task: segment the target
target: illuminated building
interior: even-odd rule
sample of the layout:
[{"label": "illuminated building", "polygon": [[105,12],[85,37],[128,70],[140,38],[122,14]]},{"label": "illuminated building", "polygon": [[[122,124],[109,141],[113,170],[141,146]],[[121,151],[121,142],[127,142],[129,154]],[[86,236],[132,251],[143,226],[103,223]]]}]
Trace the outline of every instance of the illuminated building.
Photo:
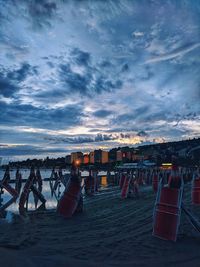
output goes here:
[{"label": "illuminated building", "polygon": [[93,163],[91,164],[96,163],[103,164],[108,162],[108,152],[106,151],[104,151],[100,149],[98,150],[93,151],[95,152],[90,152],[90,163]]},{"label": "illuminated building", "polygon": [[120,150],[118,150],[116,154],[117,154],[117,158],[116,156],[117,160],[118,161],[122,161],[122,151]]},{"label": "illuminated building", "polygon": [[88,154],[84,154],[83,158],[83,162],[84,164],[88,164],[90,162],[89,157],[89,155]]},{"label": "illuminated building", "polygon": [[94,152],[90,152],[89,155],[89,162],[92,164],[94,164]]},{"label": "illuminated building", "polygon": [[71,155],[71,163],[78,161],[79,161],[80,165],[83,161],[83,153],[81,152],[72,152]]},{"label": "illuminated building", "polygon": [[108,162],[108,152],[106,151],[102,151],[101,160],[102,165],[103,164]]},{"label": "illuminated building", "polygon": [[117,158],[117,149],[111,149],[108,153],[109,162],[116,162]]},{"label": "illuminated building", "polygon": [[117,161],[121,161],[125,162],[133,160],[132,159],[132,151],[130,149],[122,148],[122,149],[117,151]]}]

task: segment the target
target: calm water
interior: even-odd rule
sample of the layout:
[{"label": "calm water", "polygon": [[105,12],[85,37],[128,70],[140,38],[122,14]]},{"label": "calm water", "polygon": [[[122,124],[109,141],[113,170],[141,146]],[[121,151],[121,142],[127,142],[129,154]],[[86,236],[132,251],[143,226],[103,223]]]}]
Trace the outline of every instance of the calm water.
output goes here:
[{"label": "calm water", "polygon": [[[40,172],[43,179],[46,178],[50,178],[52,170],[53,169],[41,169]],[[29,177],[30,171],[29,169],[20,169],[21,174],[23,179],[27,179]],[[15,179],[16,170],[12,170],[11,169],[10,174],[11,179]],[[81,172],[81,175],[84,176],[88,176],[88,171],[85,171]],[[4,171],[0,170],[0,180],[2,179],[4,175]],[[64,169],[62,170],[63,174],[71,173],[68,170]],[[106,172],[101,171],[100,173],[99,171],[99,175],[106,175]],[[57,169],[56,171],[58,171]]]},{"label": "calm water", "polygon": [[[57,204],[57,200],[56,200],[55,196],[51,196],[50,186],[48,181],[44,181],[43,184],[43,188],[42,192],[46,200],[46,208],[48,209],[52,209],[56,208]],[[101,180],[99,177],[100,186],[102,190],[106,190],[108,185],[107,180],[106,173],[104,172],[99,172],[99,175],[103,175],[102,176]],[[33,195],[31,192],[29,196],[29,200],[28,209],[30,210],[34,210],[35,208],[34,202]],[[17,202],[12,204],[7,210],[16,213],[18,212],[18,198]],[[45,178],[49,178],[52,170],[41,170],[41,175],[43,179]],[[0,195],[3,199],[3,203],[7,202],[10,198],[10,194],[5,191],[7,190],[4,190],[4,194]],[[29,177],[30,171],[25,169],[19,170],[22,174],[22,178],[25,179]],[[15,175],[16,171],[15,170],[11,171],[10,172],[11,179],[15,179]],[[5,171],[0,170],[0,181],[3,177]],[[65,186],[61,185],[60,189],[61,195],[64,190],[64,187]],[[88,172],[84,171],[83,173],[82,171],[82,176],[88,176]],[[63,174],[69,173],[69,171],[63,170]],[[12,187],[16,186],[14,185],[16,184],[11,184]],[[84,181],[82,179],[82,185]],[[22,189],[24,185],[24,183],[23,182]],[[39,207],[40,203],[38,203]],[[83,192],[84,194],[84,189]]]}]

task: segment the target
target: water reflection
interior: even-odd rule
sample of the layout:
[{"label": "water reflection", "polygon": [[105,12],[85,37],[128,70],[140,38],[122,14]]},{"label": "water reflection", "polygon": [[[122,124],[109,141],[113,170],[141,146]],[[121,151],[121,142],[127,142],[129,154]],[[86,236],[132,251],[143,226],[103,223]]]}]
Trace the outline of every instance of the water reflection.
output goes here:
[{"label": "water reflection", "polygon": [[[51,196],[51,193],[49,184],[50,183],[45,181],[44,183],[43,181],[43,188],[42,192],[46,200],[46,207],[47,209],[51,209],[56,208],[57,204],[57,202],[54,196]],[[29,195],[28,206],[28,210],[34,210],[35,208],[34,200],[32,191]],[[18,198],[16,202],[17,203],[14,203],[10,206],[9,206],[7,210],[10,211],[14,212],[18,212],[19,198]],[[3,199],[3,203],[7,202],[10,198],[11,198],[9,193],[5,190],[4,189],[4,194],[1,195],[2,199]],[[61,187],[59,189],[61,193],[64,191],[64,187],[61,183]],[[38,205],[39,207],[40,203],[38,200]],[[22,189],[24,185],[24,183],[23,182]]]},{"label": "water reflection", "polygon": [[102,187],[107,187],[108,183],[107,180],[107,176],[102,176],[101,179],[101,183],[100,183]]},{"label": "water reflection", "polygon": [[[55,197],[56,196],[51,196],[51,192],[49,182],[47,181],[43,181],[43,188],[42,192],[46,200],[46,208],[49,209],[55,209],[57,205],[57,201]],[[108,183],[107,176],[105,176],[105,172],[100,172],[100,175],[104,175],[99,177],[100,185],[100,189],[105,190],[108,185]],[[19,198],[18,197],[17,201],[7,208],[7,211],[12,211],[10,212],[18,213]],[[28,210],[34,210],[35,208],[34,200],[32,192],[30,192],[28,204]],[[11,197],[9,193],[5,190],[4,189],[4,194],[1,195],[2,199],[3,199],[3,203],[7,202]],[[49,170],[49,171],[42,172],[42,175],[43,179],[44,177],[46,178],[50,177],[51,171]],[[61,182],[60,186],[61,185],[58,190],[60,190],[61,194],[61,196],[64,191],[64,187]],[[23,175],[23,178],[28,178],[30,172],[27,171],[22,173],[27,175]],[[15,172],[11,172],[11,179],[15,179]],[[81,184],[83,187],[84,183],[84,179],[83,178]],[[89,173],[83,172],[82,175],[86,175]],[[22,187],[23,188],[24,187],[24,183],[23,182]],[[38,202],[38,206],[40,206],[40,202]],[[12,187],[14,187],[14,184],[11,184]],[[1,174],[1,178],[2,180],[2,176]],[[83,189],[83,193],[84,195],[84,191]],[[43,174],[48,174],[46,175]]]}]

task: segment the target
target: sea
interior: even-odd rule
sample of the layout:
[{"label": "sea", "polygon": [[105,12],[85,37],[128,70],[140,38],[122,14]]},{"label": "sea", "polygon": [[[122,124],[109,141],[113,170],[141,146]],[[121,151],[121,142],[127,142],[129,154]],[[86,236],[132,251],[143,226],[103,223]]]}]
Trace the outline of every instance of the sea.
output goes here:
[{"label": "sea", "polygon": [[[55,209],[57,206],[57,200],[54,195],[53,197],[51,194],[50,185],[49,181],[43,181],[43,186],[42,193],[44,196],[46,200],[46,209]],[[107,180],[106,172],[101,171],[98,175],[102,177],[99,179],[101,191],[107,190],[108,186],[109,186]],[[53,169],[41,169],[40,171],[42,178],[42,179],[49,178],[50,178],[52,170]],[[5,190],[3,190],[3,192],[0,196],[1,199],[3,204],[11,199],[11,195]],[[16,202],[9,206],[6,210],[13,213],[18,213],[18,204],[19,197]],[[28,205],[28,210],[34,210],[35,208],[34,200],[32,192],[29,194]],[[29,169],[20,169],[21,174],[23,179],[27,179],[29,177],[30,171]],[[16,169],[14,169],[10,171],[10,175],[11,179],[15,179],[16,171]],[[60,194],[61,196],[64,191],[64,186],[61,184],[59,188]],[[80,173],[82,177],[88,176],[90,174],[86,171],[84,171]],[[5,170],[0,170],[0,182],[3,178]],[[69,170],[62,169],[63,174],[69,174]],[[12,187],[15,187],[15,184],[11,184]],[[82,186],[84,182],[82,178]],[[23,189],[24,184],[23,182],[22,187]]]}]

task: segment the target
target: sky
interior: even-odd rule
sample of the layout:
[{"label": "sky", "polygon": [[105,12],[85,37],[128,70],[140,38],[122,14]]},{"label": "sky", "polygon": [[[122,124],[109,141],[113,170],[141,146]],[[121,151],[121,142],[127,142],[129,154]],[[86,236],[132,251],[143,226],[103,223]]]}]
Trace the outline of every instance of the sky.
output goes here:
[{"label": "sky", "polygon": [[88,152],[98,148],[107,150],[114,147],[139,145],[200,137],[200,1],[192,0],[133,0],[82,1],[74,0],[0,0],[0,156],[5,159],[16,160],[28,158],[38,158],[63,156],[75,151]]}]

